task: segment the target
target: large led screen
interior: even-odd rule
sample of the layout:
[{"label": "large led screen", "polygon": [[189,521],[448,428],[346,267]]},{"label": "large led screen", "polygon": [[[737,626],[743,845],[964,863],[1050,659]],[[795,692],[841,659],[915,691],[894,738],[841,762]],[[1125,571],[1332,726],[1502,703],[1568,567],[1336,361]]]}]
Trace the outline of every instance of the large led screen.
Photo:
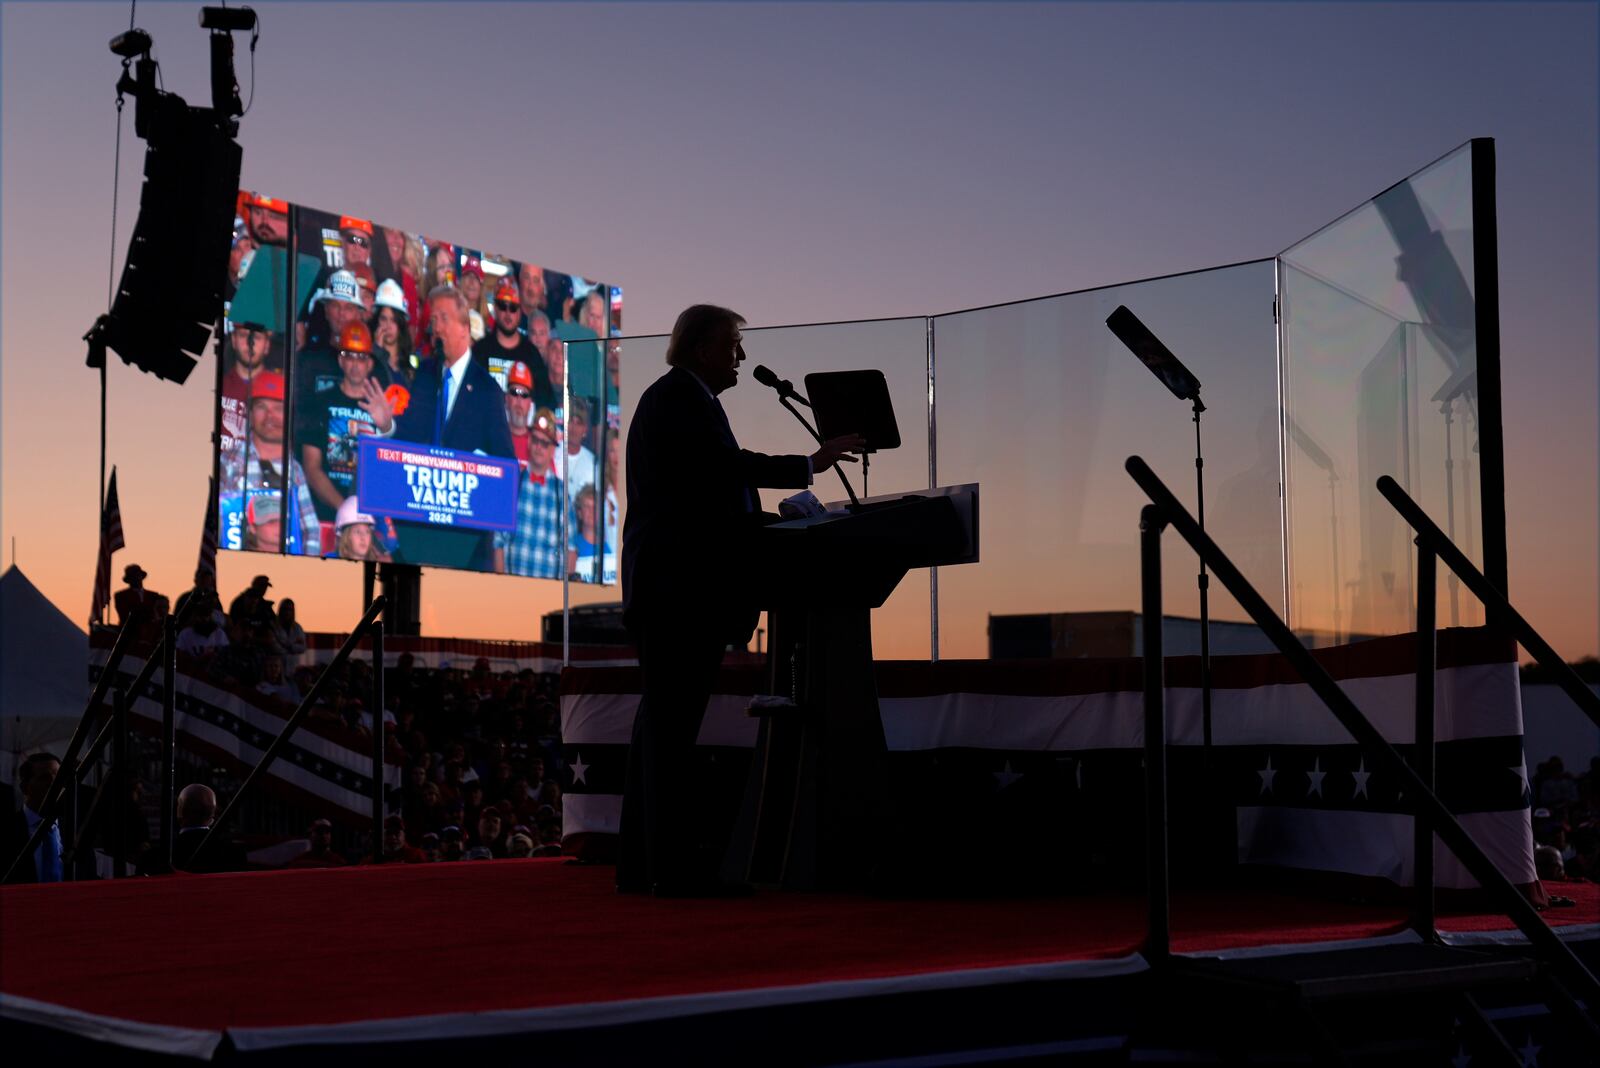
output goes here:
[{"label": "large led screen", "polygon": [[604,339],[620,334],[621,288],[400,229],[244,192],[239,196],[218,382],[218,539],[224,549],[413,564],[599,583],[615,582],[620,374]]}]

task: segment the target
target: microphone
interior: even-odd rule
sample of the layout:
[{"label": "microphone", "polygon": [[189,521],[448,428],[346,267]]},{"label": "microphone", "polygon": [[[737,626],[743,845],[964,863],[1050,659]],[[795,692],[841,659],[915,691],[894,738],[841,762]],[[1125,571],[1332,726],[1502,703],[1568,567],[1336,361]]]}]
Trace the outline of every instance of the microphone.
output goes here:
[{"label": "microphone", "polygon": [[[792,400],[811,407],[808,400],[794,389],[792,382],[779,379],[775,372],[764,365],[757,365],[751,373],[757,382],[773,389],[779,394],[781,404],[789,410],[820,446],[824,442],[817,429],[800,413],[792,405]],[[861,503],[839,464],[835,463],[831,466],[841,480],[853,507],[859,507]]]},{"label": "microphone", "polygon": [[759,383],[777,391],[782,398],[793,400],[810,407],[809,401],[795,389],[791,381],[779,379],[775,372],[764,365],[757,365],[752,372],[754,379]]}]

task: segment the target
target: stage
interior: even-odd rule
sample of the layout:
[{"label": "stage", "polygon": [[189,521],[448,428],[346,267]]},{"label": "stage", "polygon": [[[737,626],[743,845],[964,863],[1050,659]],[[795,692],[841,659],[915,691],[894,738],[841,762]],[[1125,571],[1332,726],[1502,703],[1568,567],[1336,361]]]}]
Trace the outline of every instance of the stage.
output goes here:
[{"label": "stage", "polygon": [[[553,859],[252,873],[0,888],[0,1016],[6,1048],[254,1060],[342,1059],[381,1048],[385,1057],[467,1047],[537,1052],[545,1063],[613,1063],[651,1057],[661,1042],[692,1043],[694,1062],[847,1063],[952,1050],[1031,1050],[1042,1056],[1122,1049],[1147,964],[1140,955],[1145,905],[1138,896],[963,899],[916,899],[767,892],[736,900],[661,900],[615,894],[612,868]],[[1355,904],[1262,890],[1175,896],[1174,951],[1202,956],[1413,941],[1400,904]],[[1591,961],[1600,938],[1600,885],[1554,882],[1550,891],[1575,899],[1575,907],[1545,911]],[[1514,944],[1521,939],[1502,916],[1445,913],[1439,927],[1455,945]],[[963,850],[950,863],[983,864],[982,856]]]}]

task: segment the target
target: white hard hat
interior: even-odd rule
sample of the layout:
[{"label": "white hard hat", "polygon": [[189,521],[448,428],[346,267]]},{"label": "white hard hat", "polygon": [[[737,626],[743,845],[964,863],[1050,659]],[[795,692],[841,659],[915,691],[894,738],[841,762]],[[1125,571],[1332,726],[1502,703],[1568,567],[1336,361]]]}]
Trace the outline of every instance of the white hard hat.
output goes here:
[{"label": "white hard hat", "polygon": [[351,271],[341,269],[333,272],[329,278],[327,287],[320,292],[320,299],[324,301],[335,301],[361,305],[359,282]]},{"label": "white hard hat", "polygon": [[351,495],[343,501],[337,510],[335,524],[335,533],[342,532],[346,527],[356,524],[366,524],[370,526],[375,526],[375,520],[373,516],[360,512],[357,498]]},{"label": "white hard hat", "polygon": [[391,278],[381,282],[376,290],[375,305],[382,307],[388,307],[406,315],[407,310],[401,285],[395,280]]}]

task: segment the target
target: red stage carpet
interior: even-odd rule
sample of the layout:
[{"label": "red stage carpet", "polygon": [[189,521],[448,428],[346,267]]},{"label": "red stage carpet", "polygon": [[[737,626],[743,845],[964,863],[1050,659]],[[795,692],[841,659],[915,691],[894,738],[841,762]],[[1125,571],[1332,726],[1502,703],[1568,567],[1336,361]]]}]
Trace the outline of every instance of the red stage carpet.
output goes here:
[{"label": "red stage carpet", "polygon": [[[1142,970],[1143,902],[1137,897],[971,900],[903,900],[768,892],[741,900],[665,901],[614,894],[612,869],[537,860],[204,876],[0,888],[0,1006],[8,1018],[65,1023],[57,1008],[92,1014],[103,1037],[206,1055],[227,1031],[240,1049],[299,1043],[552,1029],[778,1003],[1081,974],[1086,977]],[[1175,951],[1206,953],[1235,948],[1404,935],[1404,910],[1264,894],[1177,897],[1174,906]],[[1552,883],[1551,891],[1577,899],[1577,907],[1546,912],[1552,924],[1594,924],[1600,920],[1600,886]],[[1440,927],[1453,932],[1503,931],[1511,925],[1500,916],[1446,916]],[[156,1026],[133,1040],[116,1020]]]}]

